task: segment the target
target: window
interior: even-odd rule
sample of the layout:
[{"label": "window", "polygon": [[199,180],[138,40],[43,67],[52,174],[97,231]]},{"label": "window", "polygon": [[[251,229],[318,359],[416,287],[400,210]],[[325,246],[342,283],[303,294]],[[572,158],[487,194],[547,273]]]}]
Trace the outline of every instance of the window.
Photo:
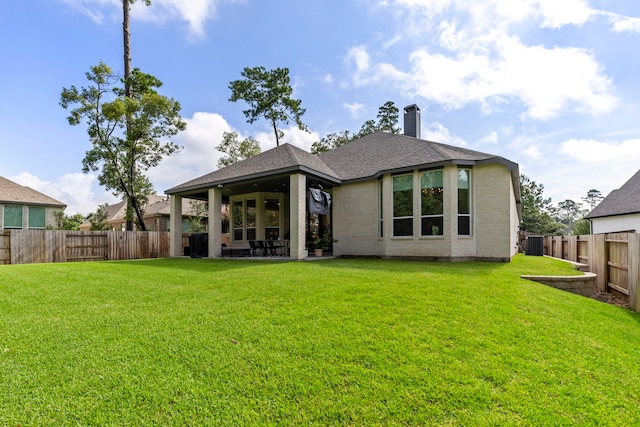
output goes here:
[{"label": "window", "polygon": [[46,224],[46,211],[44,207],[28,207],[28,229],[44,229]]},{"label": "window", "polygon": [[4,220],[3,223],[3,227],[9,229],[11,228],[16,229],[21,229],[23,226],[23,207],[20,205],[4,205],[4,209],[3,216]]},{"label": "window", "polygon": [[246,201],[246,240],[256,240],[256,199],[250,199]]},{"label": "window", "polygon": [[265,227],[265,239],[270,240],[276,240],[280,238],[280,203],[279,199],[265,199],[264,223]]},{"label": "window", "polygon": [[469,169],[458,169],[458,235],[462,235],[467,236],[471,235],[471,178]]},{"label": "window", "polygon": [[243,240],[244,234],[243,204],[243,201],[234,201],[232,210],[233,226],[233,240],[238,241]]},{"label": "window", "polygon": [[383,216],[383,182],[381,179],[379,182],[379,237],[384,237]]},{"label": "window", "polygon": [[393,236],[413,236],[413,174],[393,176]]},{"label": "window", "polygon": [[443,197],[444,193],[443,188],[443,170],[434,170],[420,173],[421,205],[421,236],[439,236],[443,235]]}]

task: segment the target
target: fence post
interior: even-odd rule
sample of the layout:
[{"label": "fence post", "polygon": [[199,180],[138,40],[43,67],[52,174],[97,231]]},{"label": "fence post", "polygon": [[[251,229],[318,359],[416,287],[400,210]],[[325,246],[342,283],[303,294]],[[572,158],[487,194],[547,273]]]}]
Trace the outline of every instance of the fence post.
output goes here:
[{"label": "fence post", "polygon": [[640,269],[639,265],[640,261],[640,235],[635,233],[630,233],[627,235],[628,241],[628,272],[627,283],[629,291],[629,304],[631,309],[637,312],[640,312],[640,296],[638,291],[638,287],[640,280]]},{"label": "fence post", "polygon": [[604,234],[597,235],[592,235],[591,238],[589,253],[590,253],[590,261],[591,271],[597,275],[596,283],[597,282],[598,291],[602,292],[606,292],[608,279],[607,274],[608,269],[607,264],[608,258],[607,247]]}]

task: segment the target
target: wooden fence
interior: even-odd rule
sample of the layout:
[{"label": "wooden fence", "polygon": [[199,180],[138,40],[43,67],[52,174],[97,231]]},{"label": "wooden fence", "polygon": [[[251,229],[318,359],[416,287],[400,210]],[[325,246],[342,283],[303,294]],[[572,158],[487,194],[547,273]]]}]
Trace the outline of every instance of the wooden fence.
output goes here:
[{"label": "wooden fence", "polygon": [[544,254],[550,256],[588,265],[591,272],[597,274],[598,291],[611,293],[618,297],[628,300],[631,309],[640,313],[640,295],[638,288],[640,284],[640,234],[634,233],[618,233],[614,234],[606,234],[579,236],[550,236],[544,238]]},{"label": "wooden fence", "polygon": [[16,264],[105,260],[121,260],[155,258],[164,258],[169,256],[170,240],[169,232],[103,231],[26,230],[5,230],[0,232],[0,264]]}]

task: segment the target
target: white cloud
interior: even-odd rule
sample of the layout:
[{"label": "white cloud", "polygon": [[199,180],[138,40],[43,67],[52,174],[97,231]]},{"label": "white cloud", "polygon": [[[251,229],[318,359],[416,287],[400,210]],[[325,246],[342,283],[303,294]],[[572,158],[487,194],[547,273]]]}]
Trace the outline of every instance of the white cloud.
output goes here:
[{"label": "white cloud", "polygon": [[[217,5],[222,1],[243,1],[241,0],[154,0],[151,6],[146,6],[143,1],[138,1],[131,6],[131,19],[149,22],[162,23],[170,21],[183,21],[187,23],[189,36],[197,39],[206,36],[205,25],[207,21],[214,18]],[[108,15],[112,21],[120,22],[122,18],[122,1],[118,0],[62,0],[72,7],[91,18],[95,23],[102,24]]]},{"label": "white cloud", "polygon": [[[310,151],[311,145],[315,142],[319,141],[319,134],[316,132],[306,132],[301,130],[296,126],[292,126],[286,129],[283,129],[284,134],[284,138],[280,140],[280,144],[287,143],[293,145],[306,151]],[[275,136],[273,132],[259,132],[255,134],[255,138],[260,142],[261,150],[266,151],[275,147],[276,145]]]},{"label": "white cloud", "polygon": [[498,136],[497,132],[493,131],[490,134],[484,137],[477,141],[481,144],[496,144],[498,141]]},{"label": "white cloud", "polygon": [[504,27],[525,21],[538,20],[541,27],[559,28],[565,25],[582,25],[592,17],[595,11],[590,8],[586,0],[486,0],[482,1],[472,0],[396,0],[394,4],[388,4],[392,7],[405,6],[411,13],[403,17],[412,16],[431,21],[444,13],[459,13],[467,19],[468,25],[476,31],[484,31],[489,28]]},{"label": "white cloud", "polygon": [[594,140],[586,140],[572,139],[561,143],[560,152],[581,162],[586,163],[601,163],[605,164],[613,162],[632,162],[636,164],[640,156],[640,139],[633,139],[620,142],[605,142]]},{"label": "white cloud", "polygon": [[223,117],[215,113],[197,112],[190,118],[184,120],[188,123],[186,130],[178,134],[175,139],[177,143],[183,146],[183,150],[177,154],[163,159],[159,166],[149,171],[148,175],[154,184],[158,193],[162,193],[169,188],[213,171],[217,169],[217,161],[224,155],[214,148],[221,143],[223,132],[233,130]]},{"label": "white cloud", "polygon": [[[575,47],[546,47],[542,45],[527,45],[517,36],[511,33],[510,24],[530,21],[536,16],[543,26],[556,28],[567,24],[580,25],[588,21],[595,13],[583,0],[569,0],[565,3],[545,0],[523,0],[478,2],[474,0],[397,0],[398,4],[407,6],[428,19],[442,18],[438,25],[421,25],[422,31],[409,58],[411,64],[406,71],[388,63],[374,61],[369,49],[362,45],[352,47],[347,54],[347,61],[353,68],[352,79],[356,86],[385,83],[391,83],[402,89],[408,98],[417,95],[427,100],[436,102],[448,109],[459,109],[473,103],[481,106],[483,113],[489,114],[519,105],[523,110],[523,116],[537,120],[550,120],[568,112],[586,113],[594,115],[607,114],[615,109],[618,102],[613,93],[613,84],[591,51]],[[436,40],[438,44],[429,46],[430,41]]]},{"label": "white cloud", "polygon": [[353,103],[343,103],[343,107],[348,110],[351,116],[355,118],[359,117],[361,112],[362,112],[365,107],[364,104],[363,104],[355,102]]},{"label": "white cloud", "polygon": [[614,14],[608,14],[612,23],[613,21],[613,31],[618,33],[623,32],[640,32],[640,18],[634,17],[630,17],[622,16]]},{"label": "white cloud", "polygon": [[427,140],[457,146],[466,147],[467,145],[466,141],[460,137],[451,134],[450,130],[438,122],[434,122],[422,127],[421,138]]},{"label": "white cloud", "polygon": [[[163,159],[159,166],[149,171],[148,176],[154,184],[157,192],[161,195],[166,190],[182,183],[209,173],[216,170],[218,161],[224,154],[214,148],[221,143],[223,132],[238,131],[233,129],[222,116],[216,113],[202,112],[197,112],[189,119],[185,119],[187,123],[187,129],[177,135],[176,142],[184,147],[179,154]],[[289,143],[310,152],[311,143],[319,140],[318,134],[301,131],[295,125],[287,129],[283,129],[285,135],[281,143]],[[253,134],[260,144],[262,152],[277,146],[276,145],[274,132],[262,131]],[[239,132],[240,139],[249,137]]]},{"label": "white cloud", "polygon": [[55,182],[45,181],[27,172],[23,172],[18,175],[10,178],[8,178],[24,186],[27,186],[59,201],[67,205],[65,214],[72,215],[79,213],[85,215],[91,212],[95,212],[99,204],[107,203],[111,204],[119,200],[110,193],[100,189],[97,184],[97,178],[94,174],[71,173],[60,176]]},{"label": "white cloud", "polygon": [[539,147],[534,145],[532,145],[527,147],[522,151],[523,155],[524,155],[530,159],[537,160],[538,160],[542,157],[542,153]]}]

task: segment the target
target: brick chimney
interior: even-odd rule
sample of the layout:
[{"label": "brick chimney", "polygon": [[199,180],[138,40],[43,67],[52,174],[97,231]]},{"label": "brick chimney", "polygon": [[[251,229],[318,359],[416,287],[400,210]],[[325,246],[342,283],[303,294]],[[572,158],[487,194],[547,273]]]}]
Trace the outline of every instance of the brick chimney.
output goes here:
[{"label": "brick chimney", "polygon": [[416,103],[408,106],[404,107],[404,135],[413,137],[417,138],[421,138],[421,119],[420,110]]}]

